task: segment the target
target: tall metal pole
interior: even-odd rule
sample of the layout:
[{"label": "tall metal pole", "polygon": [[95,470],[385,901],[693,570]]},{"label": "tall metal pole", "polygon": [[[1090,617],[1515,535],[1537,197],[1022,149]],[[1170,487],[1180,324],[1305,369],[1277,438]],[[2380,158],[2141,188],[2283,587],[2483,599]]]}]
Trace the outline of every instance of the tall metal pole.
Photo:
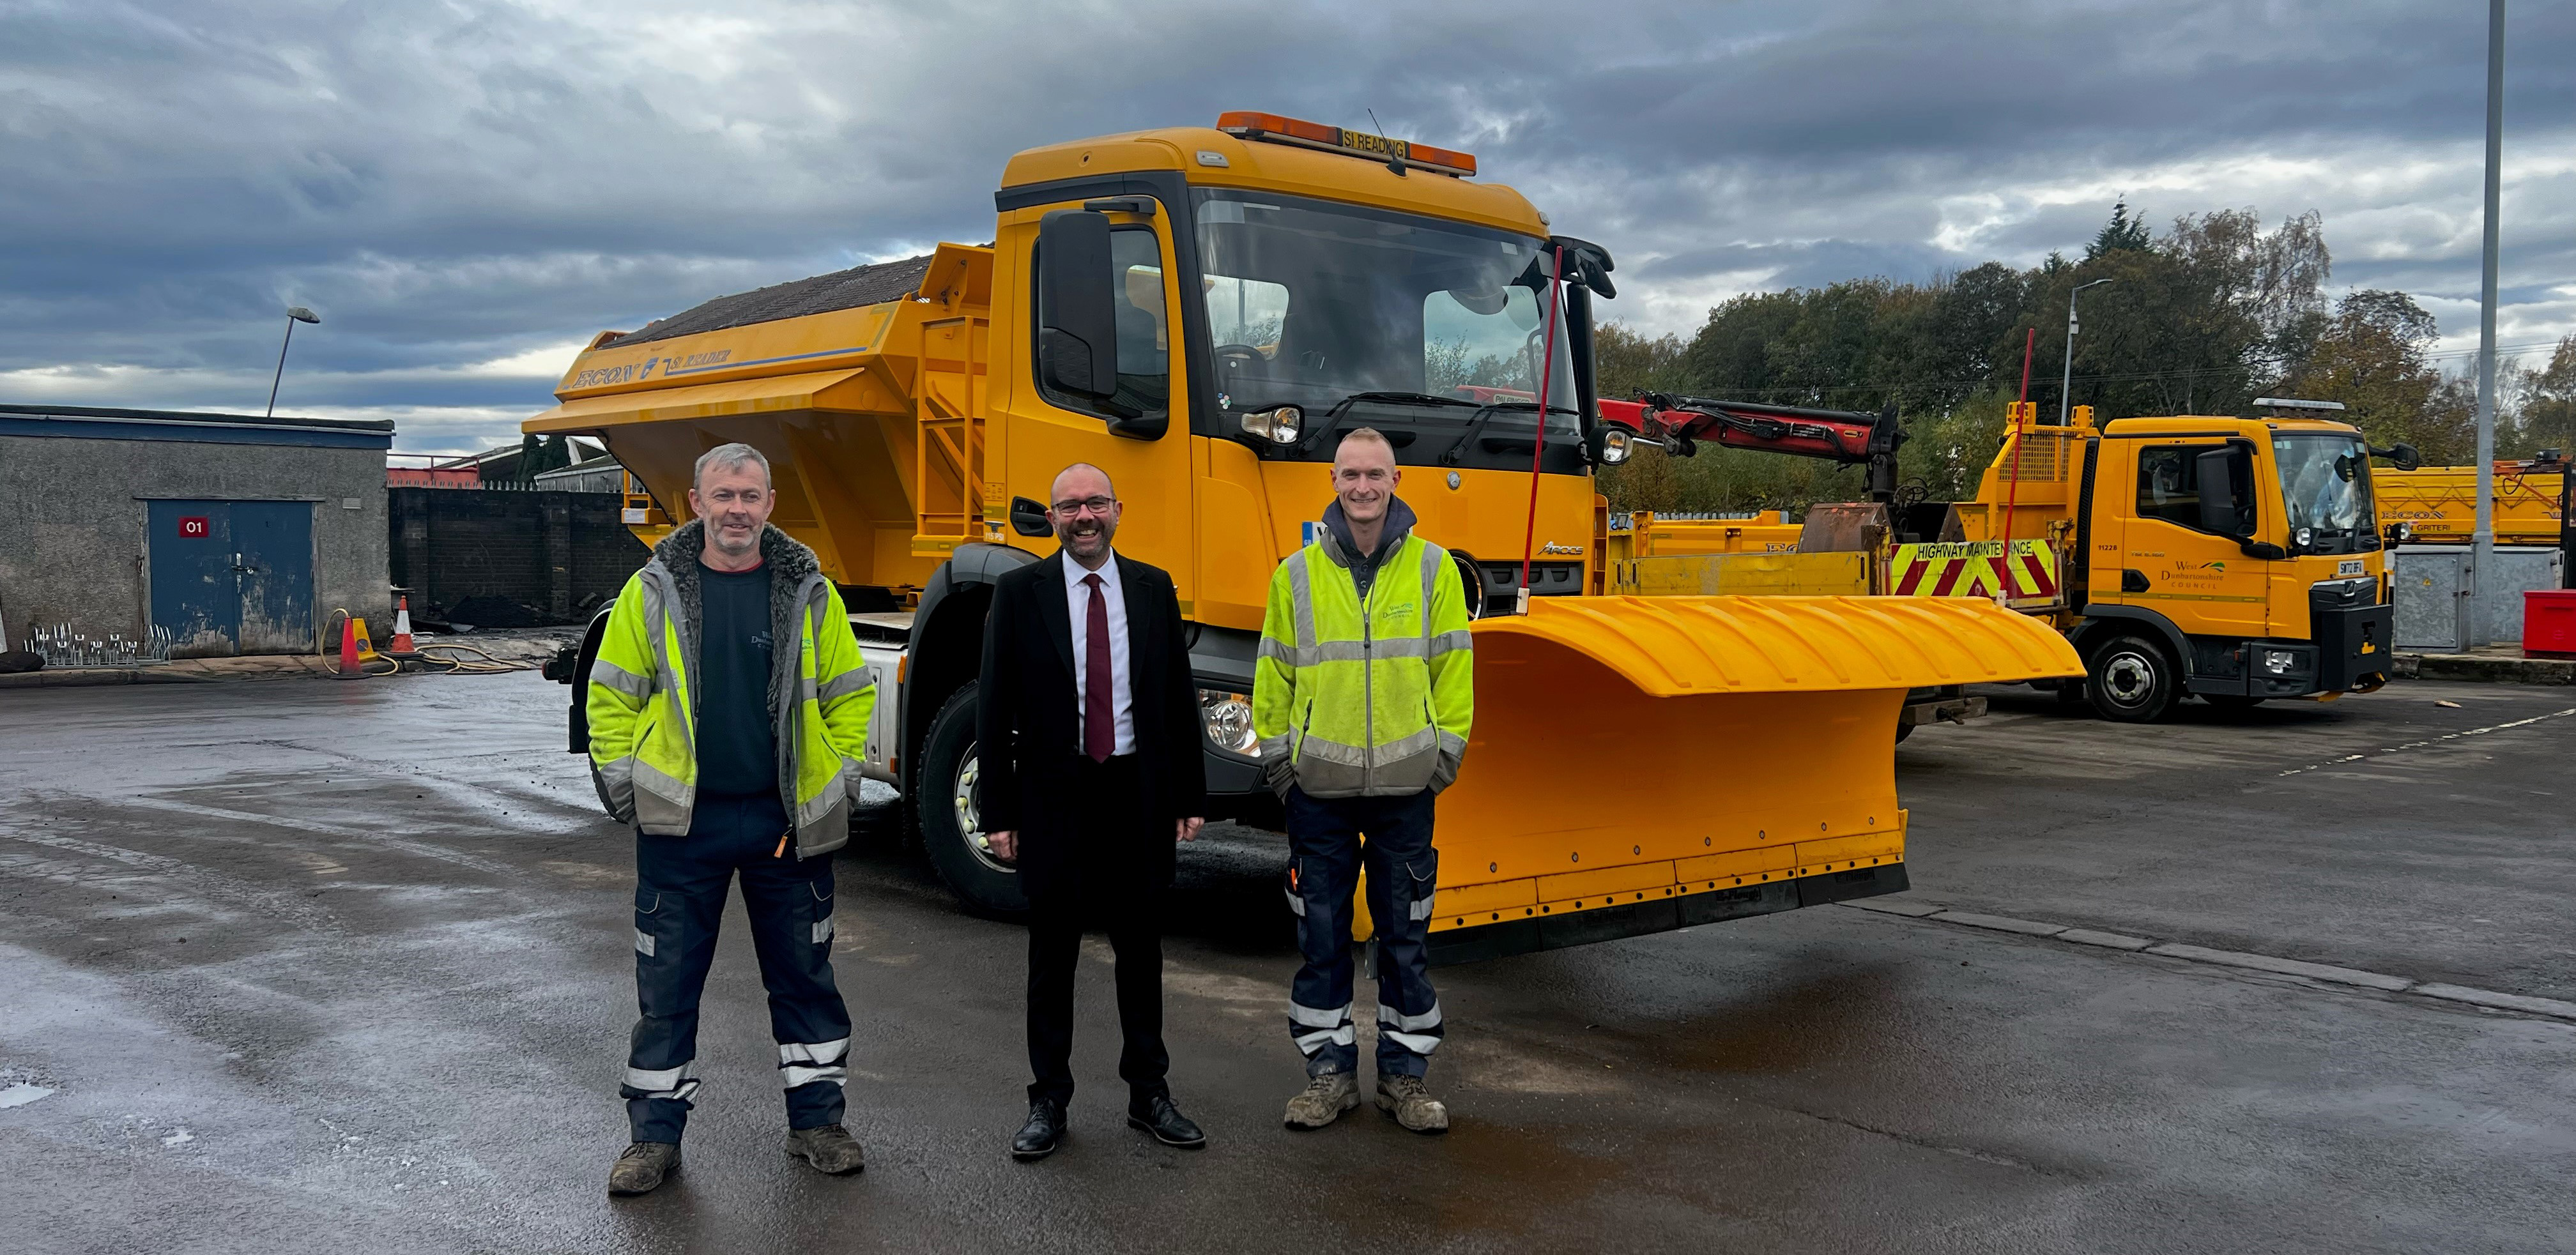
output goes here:
[{"label": "tall metal pole", "polygon": [[2077,310],[2077,295],[2091,287],[2109,283],[2115,280],[2106,278],[2079,285],[2070,290],[2065,361],[2062,373],[2060,427],[2068,426],[2070,418],[2072,352],[2078,331]]},{"label": "tall metal pole", "polygon": [[2493,551],[2493,467],[2496,411],[2496,341],[2505,0],[2490,0],[2484,189],[2484,218],[2476,452],[2476,496],[2470,584],[2472,603],[2470,644],[2488,644],[2475,605],[2485,598],[2484,572],[2490,569]]},{"label": "tall metal pole", "polygon": [[272,384],[272,393],[268,403],[267,415],[273,418],[274,406],[282,376],[283,365],[287,355],[287,349],[291,345],[292,329],[297,320],[289,315],[286,324],[286,330]]}]

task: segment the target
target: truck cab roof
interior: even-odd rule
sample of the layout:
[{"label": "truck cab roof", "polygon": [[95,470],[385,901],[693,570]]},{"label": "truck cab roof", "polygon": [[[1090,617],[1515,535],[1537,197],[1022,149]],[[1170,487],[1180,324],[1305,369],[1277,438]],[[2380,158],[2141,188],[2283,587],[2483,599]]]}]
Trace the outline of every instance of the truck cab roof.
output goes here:
[{"label": "truck cab roof", "polygon": [[1241,137],[1210,127],[1176,127],[1132,132],[1035,147],[1018,153],[1006,165],[997,201],[1006,208],[1025,201],[1025,192],[1060,183],[1089,182],[1117,174],[1173,172],[1194,185],[1279,192],[1408,211],[1541,237],[1548,236],[1549,226],[1526,198],[1510,186],[1417,169],[1399,175],[1384,161],[1356,152],[1336,152]]}]

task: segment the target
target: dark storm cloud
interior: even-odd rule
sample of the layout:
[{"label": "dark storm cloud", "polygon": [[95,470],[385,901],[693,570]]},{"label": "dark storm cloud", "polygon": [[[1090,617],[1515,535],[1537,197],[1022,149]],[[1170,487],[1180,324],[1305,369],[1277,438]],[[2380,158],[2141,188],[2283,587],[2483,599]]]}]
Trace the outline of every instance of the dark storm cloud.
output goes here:
[{"label": "dark storm cloud", "polygon": [[[1509,4],[1216,6],[1167,0],[1085,5],[451,3],[439,4],[18,3],[0,19],[0,399],[241,408],[263,402],[283,304],[311,304],[327,322],[298,336],[285,403],[309,412],[395,412],[408,448],[463,447],[510,437],[514,417],[542,407],[565,346],[726,293],[953,240],[990,238],[992,184],[1013,150],[1099,132],[1210,121],[1223,108],[1263,108],[1386,130],[1476,151],[1490,177],[1528,190],[1564,229],[1607,242],[1623,259],[1619,318],[1680,331],[1730,292],[1877,274],[1907,281],[1995,257],[2022,263],[2083,243],[2121,192],[2151,217],[2252,205],[2269,218],[2323,210],[2341,282],[2415,290],[2459,333],[2458,299],[2474,294],[2483,25],[2475,6],[2402,4]],[[2530,5],[2513,24],[2507,326],[2527,341],[2576,324],[2575,16]]]}]

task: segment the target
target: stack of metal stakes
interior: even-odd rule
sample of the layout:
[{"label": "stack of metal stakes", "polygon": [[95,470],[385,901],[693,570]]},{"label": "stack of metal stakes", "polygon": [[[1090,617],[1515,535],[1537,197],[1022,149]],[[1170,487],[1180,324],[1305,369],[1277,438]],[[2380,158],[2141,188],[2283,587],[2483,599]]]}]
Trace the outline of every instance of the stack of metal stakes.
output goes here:
[{"label": "stack of metal stakes", "polygon": [[42,658],[46,668],[109,667],[169,662],[174,637],[167,629],[154,625],[140,638],[113,631],[97,638],[76,630],[69,623],[60,623],[34,630],[29,636],[28,647]]}]

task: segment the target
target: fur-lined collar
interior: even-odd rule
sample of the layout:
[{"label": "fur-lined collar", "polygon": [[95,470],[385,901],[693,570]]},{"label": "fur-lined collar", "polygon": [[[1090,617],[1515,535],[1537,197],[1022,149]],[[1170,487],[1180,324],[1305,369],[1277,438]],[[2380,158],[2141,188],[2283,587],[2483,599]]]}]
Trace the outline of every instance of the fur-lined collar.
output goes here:
[{"label": "fur-lined collar", "polygon": [[[806,577],[819,572],[819,561],[814,552],[773,525],[764,525],[760,545],[764,563],[772,569],[774,576],[783,576],[791,589]],[[655,546],[654,556],[674,578],[683,578],[684,571],[693,576],[703,549],[705,524],[702,519],[694,519],[674,529]]]}]

